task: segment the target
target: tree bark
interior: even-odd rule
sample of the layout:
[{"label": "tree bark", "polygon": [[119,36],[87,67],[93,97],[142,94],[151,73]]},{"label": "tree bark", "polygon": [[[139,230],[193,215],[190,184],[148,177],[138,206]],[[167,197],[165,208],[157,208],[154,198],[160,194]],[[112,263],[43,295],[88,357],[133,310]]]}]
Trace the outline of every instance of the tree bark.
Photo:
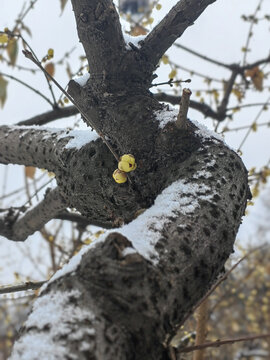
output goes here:
[{"label": "tree bark", "polygon": [[[163,191],[154,205],[129,224],[108,235],[86,250],[80,260],[80,255],[65,269],[61,270],[43,291],[22,331],[20,340],[16,343],[11,359],[22,359],[26,353],[29,359],[48,358],[59,359],[167,359],[166,349],[163,345],[181,324],[184,316],[204,294],[216,278],[233,248],[234,239],[245,208],[246,200],[249,195],[246,171],[239,157],[218,140],[207,138],[202,141],[201,147],[196,151],[177,169],[178,179],[174,184]],[[50,317],[50,312],[57,313],[57,319]],[[43,346],[41,352],[39,343],[41,336]],[[39,350],[38,355],[34,355],[36,345]]]},{"label": "tree bark", "polygon": [[[136,158],[137,169],[129,174],[129,181],[123,184],[113,182],[112,175],[118,163],[101,139],[90,141],[79,148],[69,146],[73,134],[68,134],[55,144],[52,135],[44,150],[37,148],[38,157],[31,147],[29,155],[22,145],[23,159],[15,156],[17,163],[38,166],[45,163],[55,171],[59,192],[67,205],[75,208],[89,219],[110,224],[113,229],[72,260],[67,266],[55,274],[38,298],[14,348],[11,359],[103,359],[168,360],[167,348],[169,340],[181,324],[184,318],[215,280],[233,249],[234,240],[250,194],[247,182],[247,172],[240,158],[219,139],[188,120],[185,129],[178,129],[175,123],[177,115],[158,102],[149,90],[158,60],[172,43],[201,13],[214,0],[180,1],[139,47],[126,48],[115,8],[111,0],[72,0],[79,36],[88,58],[91,77],[83,87],[74,81],[70,82],[68,92],[84,114],[84,121],[89,125],[93,124],[105,138],[117,155],[131,154]],[[16,127],[13,149],[18,155],[20,138]],[[42,151],[58,148],[50,161]],[[1,162],[12,162],[3,149]]]}]

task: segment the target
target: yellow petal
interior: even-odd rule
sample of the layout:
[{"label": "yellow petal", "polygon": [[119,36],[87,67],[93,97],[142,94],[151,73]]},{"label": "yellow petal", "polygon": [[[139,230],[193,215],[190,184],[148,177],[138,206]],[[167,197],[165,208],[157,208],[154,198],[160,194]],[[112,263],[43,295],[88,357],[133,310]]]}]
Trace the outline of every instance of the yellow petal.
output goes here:
[{"label": "yellow petal", "polygon": [[126,176],[125,172],[121,171],[118,169],[116,169],[113,174],[113,177],[116,182],[122,184],[120,183],[125,183],[127,180],[127,174]]}]

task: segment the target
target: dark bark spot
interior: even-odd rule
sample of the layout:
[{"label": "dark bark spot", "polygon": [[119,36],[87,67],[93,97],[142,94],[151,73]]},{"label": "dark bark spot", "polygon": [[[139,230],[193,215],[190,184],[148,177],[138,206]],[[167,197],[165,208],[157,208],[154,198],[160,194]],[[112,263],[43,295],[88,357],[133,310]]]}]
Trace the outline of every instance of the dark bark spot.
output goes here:
[{"label": "dark bark spot", "polygon": [[203,233],[204,232],[206,236],[210,236],[211,233],[209,229],[204,227],[203,229]]}]

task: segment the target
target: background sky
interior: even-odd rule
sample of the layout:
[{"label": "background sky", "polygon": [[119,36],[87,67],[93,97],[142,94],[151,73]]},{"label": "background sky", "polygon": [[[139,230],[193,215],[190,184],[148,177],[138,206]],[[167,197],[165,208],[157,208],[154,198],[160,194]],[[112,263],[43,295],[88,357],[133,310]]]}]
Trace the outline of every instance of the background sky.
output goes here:
[{"label": "background sky", "polygon": [[[209,6],[197,21],[184,34],[177,42],[201,53],[225,63],[239,63],[243,57],[241,49],[245,44],[249,25],[240,19],[242,14],[251,15],[258,4],[258,0],[217,0],[213,5]],[[25,20],[32,33],[32,37],[27,36],[27,40],[40,59],[45,56],[49,48],[53,48],[55,52],[54,62],[61,59],[65,53],[76,47],[68,59],[74,72],[79,66],[78,56],[83,54],[83,50],[78,38],[72,9],[69,0],[61,16],[60,0],[37,0],[34,10],[30,11]],[[22,273],[29,276],[34,280],[45,279],[47,275],[46,271],[47,265],[45,260],[48,252],[47,245],[35,234],[25,242],[19,245],[0,237],[0,285],[14,283],[14,272]],[[12,124],[49,110],[49,105],[37,95],[15,82],[9,81],[8,90],[8,96],[4,109],[0,109],[0,124]],[[266,164],[270,159],[269,142],[269,128],[261,127],[258,131],[251,134],[242,149],[243,153],[242,158],[248,169],[254,166],[260,167]],[[265,198],[269,198],[269,190],[263,192],[253,208],[249,208],[249,215],[245,218],[238,235],[242,243],[252,242],[257,244],[261,240],[256,235],[258,224],[267,222],[267,216],[266,211],[262,204]],[[169,57],[175,62],[209,76],[227,79],[230,73],[220,67],[210,64],[183,51],[172,47],[168,52]],[[252,62],[265,57],[269,55],[269,34],[270,22],[264,21],[254,29],[254,35],[251,42],[252,51],[248,53],[248,61]],[[18,188],[24,186],[24,171],[22,167],[16,166],[0,166],[0,196]],[[1,0],[0,25],[0,31],[7,27],[12,30],[14,20],[21,9],[24,1],[6,0]],[[27,82],[50,97],[46,82],[41,74],[34,75],[27,71],[21,71],[9,68],[0,63],[0,72],[4,72],[17,77]],[[261,108],[257,107],[244,109],[236,115],[232,127],[248,125],[255,119]],[[228,133],[225,138],[226,142],[232,147],[237,149],[245,134],[245,130],[232,133]],[[153,12],[154,24],[178,1],[174,0],[160,0],[162,10]],[[244,103],[266,102],[270,92],[251,91]],[[68,84],[65,60],[63,65],[57,67],[55,77],[64,87]],[[198,89],[205,89],[206,85],[203,79],[193,77],[189,86],[193,93],[193,99],[197,100],[194,95]],[[162,65],[158,71],[158,77],[155,82],[168,81],[169,65]],[[213,121],[204,119],[200,113],[190,109],[188,116],[211,127]],[[71,126],[74,122],[69,118],[54,123],[49,126],[64,127]],[[32,64],[19,53],[18,63],[22,66],[28,68],[33,68]],[[270,14],[270,0],[264,0],[261,14]],[[26,198],[19,196],[12,205],[22,205]],[[269,111],[263,113],[259,122],[269,121]],[[9,207],[8,199],[0,201],[0,207]],[[189,73],[184,73],[179,76],[184,79],[190,77]],[[172,89],[164,87],[162,90],[172,91]],[[70,225],[66,225],[66,231],[70,231]],[[60,96],[59,90],[55,89],[55,93]]]}]

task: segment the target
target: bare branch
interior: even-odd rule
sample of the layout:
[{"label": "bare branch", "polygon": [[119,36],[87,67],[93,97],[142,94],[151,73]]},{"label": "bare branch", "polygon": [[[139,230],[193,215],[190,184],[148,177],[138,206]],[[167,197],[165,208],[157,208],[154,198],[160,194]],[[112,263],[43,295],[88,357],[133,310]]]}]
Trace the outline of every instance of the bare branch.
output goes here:
[{"label": "bare branch", "polygon": [[67,132],[63,129],[52,131],[51,129],[16,126],[4,126],[0,126],[0,163],[5,164],[14,164],[44,168],[54,172],[60,166],[62,166],[61,157],[61,151],[67,142],[69,138],[67,133],[67,140],[62,139],[59,143],[59,135],[63,135]]},{"label": "bare branch", "polygon": [[189,26],[193,25],[194,21],[199,17],[209,4],[210,5],[217,0],[182,0],[177,3],[170,11],[167,15],[147,36],[142,46],[141,51],[146,55],[148,59],[153,65],[157,65],[159,60],[169,47],[173,44],[176,39],[180,37]]},{"label": "bare branch", "polygon": [[63,118],[69,117],[75,115],[79,113],[78,109],[74,106],[69,106],[67,107],[54,109],[54,110],[38,115],[26,120],[21,121],[16,124],[17,125],[21,126],[22,125],[28,126],[35,125],[40,125],[38,126],[44,125],[52,121],[54,121]]},{"label": "bare branch", "polygon": [[34,290],[38,289],[47,281],[32,282],[30,281],[23,284],[16,285],[12,286],[1,286],[0,289],[0,294],[4,294],[17,292],[21,291]]},{"label": "bare branch", "polygon": [[238,67],[232,71],[231,76],[227,84],[224,96],[219,107],[218,108],[218,113],[225,116],[227,108],[227,107],[232,90],[237,76],[240,72]]},{"label": "bare branch", "polygon": [[34,88],[25,82],[19,79],[18,78],[8,74],[0,72],[0,76],[3,76],[15,81],[26,87],[30,90],[35,93],[41,97],[46,101],[54,108],[55,105],[51,102],[51,100],[38,90]]},{"label": "bare branch", "polygon": [[211,347],[218,347],[222,345],[231,344],[238,342],[249,341],[257,339],[263,339],[268,338],[270,337],[270,333],[266,334],[256,335],[248,335],[237,338],[228,339],[222,340],[218,340],[211,342],[203,343],[205,344],[191,346],[184,348],[179,351],[181,353],[186,353],[194,351]]},{"label": "bare branch", "polygon": [[56,219],[65,220],[73,222],[75,222],[81,227],[85,227],[91,225],[101,227],[106,229],[110,229],[114,227],[113,224],[114,223],[104,222],[100,221],[92,219],[92,220],[88,218],[78,214],[69,212],[69,211],[66,210],[62,212],[58,214],[57,213]]},{"label": "bare branch", "polygon": [[[199,111],[200,112],[206,117],[209,117],[219,121],[225,120],[225,116],[214,111],[211,107],[204,103],[197,102],[193,100],[190,100],[189,107]],[[163,102],[167,102],[173,105],[177,105],[179,104],[181,100],[181,96],[169,95],[165,93],[158,93],[153,96],[159,101]]]},{"label": "bare branch", "polygon": [[223,63],[214,59],[210,58],[209,57],[199,53],[198,52],[191,49],[187,47],[177,43],[175,43],[174,46],[188,52],[189,53],[194,55],[204,60],[212,63],[218,66],[220,66],[231,70],[231,65]]},{"label": "bare branch", "polygon": [[40,230],[42,226],[46,224],[50,220],[57,216],[57,214],[67,207],[67,204],[62,197],[58,188],[47,191],[45,196],[43,200],[37,205],[33,207],[28,210],[20,211],[20,210],[11,208],[3,213],[0,219],[0,234],[11,240],[16,241],[24,241],[27,237],[31,235],[36,231]]},{"label": "bare branch", "polygon": [[91,75],[99,74],[99,75],[111,73],[112,66],[119,64],[120,61],[125,50],[125,45],[118,14],[112,0],[94,0],[90,1],[80,0],[72,0],[72,3],[77,25],[78,34],[85,51],[91,71]]}]

